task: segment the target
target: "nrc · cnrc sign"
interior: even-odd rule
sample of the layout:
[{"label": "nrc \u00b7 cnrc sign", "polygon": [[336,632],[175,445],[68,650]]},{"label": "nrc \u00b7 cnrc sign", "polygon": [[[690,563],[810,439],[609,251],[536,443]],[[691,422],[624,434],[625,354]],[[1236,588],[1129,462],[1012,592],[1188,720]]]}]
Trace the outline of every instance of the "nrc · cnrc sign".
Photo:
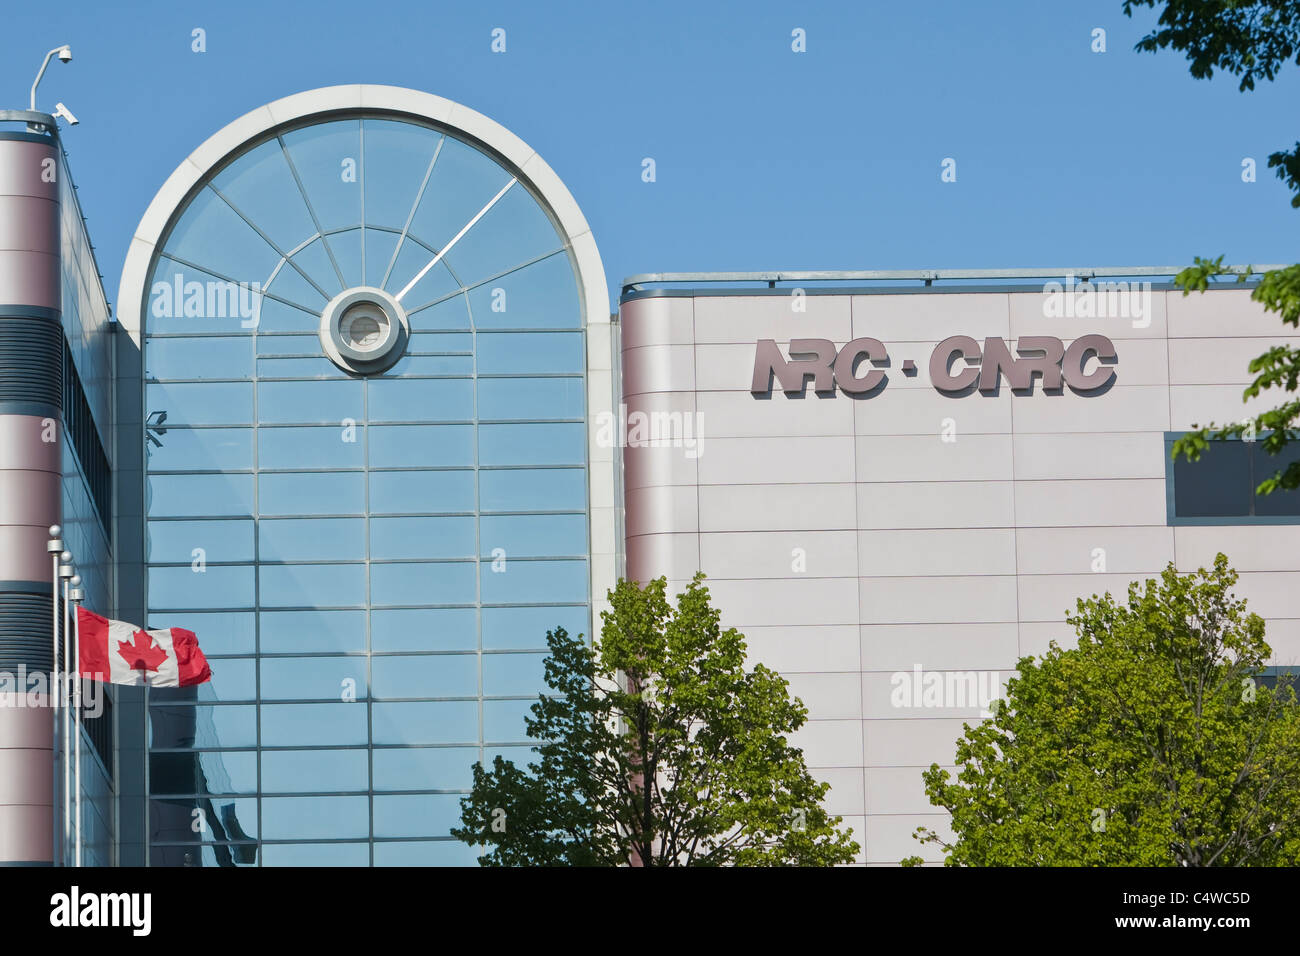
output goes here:
[{"label": "nrc \u00b7 cnrc sign", "polygon": [[[1003,338],[987,336],[982,345],[972,337],[960,335],[943,339],[930,354],[928,369],[932,385],[943,394],[962,394],[975,389],[986,394],[996,393],[1003,377],[1013,391],[1032,391],[1035,375],[1039,376],[1044,391],[1059,391],[1066,385],[1079,394],[1092,394],[1111,385],[1116,376],[1117,349],[1108,337],[1098,334],[1087,334],[1074,339],[1067,348],[1060,338],[1048,336],[1023,336],[1015,341],[1015,354]],[[751,390],[756,395],[770,394],[773,376],[784,393],[802,393],[810,376],[816,393],[833,394],[837,388],[851,395],[866,395],[884,386],[890,357],[886,348],[878,339],[860,336],[838,350],[831,340],[809,338],[790,340],[787,359],[773,339],[757,340]],[[915,369],[910,358],[902,363],[905,374]]]}]

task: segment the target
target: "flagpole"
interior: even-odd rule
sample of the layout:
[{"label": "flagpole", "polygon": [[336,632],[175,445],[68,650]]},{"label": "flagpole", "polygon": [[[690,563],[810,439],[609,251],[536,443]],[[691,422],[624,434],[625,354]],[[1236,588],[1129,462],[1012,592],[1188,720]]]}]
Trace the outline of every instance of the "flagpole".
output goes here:
[{"label": "flagpole", "polygon": [[79,575],[74,575],[70,580],[70,596],[72,603],[72,633],[73,647],[71,672],[75,675],[72,680],[75,694],[74,727],[74,784],[73,788],[75,804],[75,867],[81,867],[83,850],[82,835],[81,742],[83,703],[83,685],[80,670],[80,647],[79,616],[77,611],[84,596]]},{"label": "flagpole", "polygon": [[51,795],[52,838],[51,853],[51,862],[54,867],[62,863],[62,850],[60,822],[55,803],[59,787],[59,752],[60,732],[58,699],[59,693],[57,673],[59,669],[60,643],[58,580],[60,557],[63,547],[61,536],[62,530],[59,525],[51,525],[48,530],[47,552],[52,556],[52,654],[51,665],[47,675],[52,722],[51,773],[52,790]]},{"label": "flagpole", "polygon": [[73,557],[70,551],[64,550],[60,555],[60,565],[58,573],[63,585],[63,605],[64,667],[60,668],[59,680],[61,692],[63,696],[62,719],[62,756],[63,790],[62,865],[67,865],[71,836],[71,768],[69,763],[70,741],[69,711],[66,679],[67,669],[67,645],[70,632],[68,617],[68,580],[74,575]]}]

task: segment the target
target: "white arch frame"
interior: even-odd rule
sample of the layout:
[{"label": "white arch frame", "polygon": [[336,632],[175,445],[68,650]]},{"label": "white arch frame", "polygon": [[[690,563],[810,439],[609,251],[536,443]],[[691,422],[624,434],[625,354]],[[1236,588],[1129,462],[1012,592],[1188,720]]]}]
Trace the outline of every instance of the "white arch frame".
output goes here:
[{"label": "white arch frame", "polygon": [[[436,95],[401,87],[361,84],[320,88],[294,94],[255,109],[218,130],[182,162],[158,191],[135,230],[127,253],[117,296],[117,321],[141,348],[149,276],[160,242],[185,202],[208,177],[231,157],[275,129],[330,114],[368,111],[430,122],[478,143],[507,163],[550,210],[572,252],[578,273],[586,343],[591,606],[594,637],[599,637],[600,612],[608,606],[605,593],[615,585],[618,551],[616,512],[615,449],[599,444],[597,423],[612,413],[615,405],[609,298],[604,270],[591,229],[571,193],[542,157],[506,128],[470,108]],[[141,441],[141,472],[145,452]]]}]

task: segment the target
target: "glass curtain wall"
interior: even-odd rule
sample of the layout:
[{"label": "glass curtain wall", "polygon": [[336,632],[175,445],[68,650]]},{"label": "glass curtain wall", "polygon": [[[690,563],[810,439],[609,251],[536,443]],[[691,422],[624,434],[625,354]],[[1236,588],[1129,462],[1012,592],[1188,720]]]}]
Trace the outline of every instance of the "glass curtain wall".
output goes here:
[{"label": "glass curtain wall", "polygon": [[[210,177],[185,205],[158,251],[146,304],[144,338],[149,626],[191,628],[211,662],[213,681],[196,689],[150,691],[149,827],[152,865],[436,864],[473,862],[472,851],[449,838],[476,759],[527,758],[522,716],[541,689],[546,630],[561,624],[572,633],[590,633],[584,339],[578,282],[566,241],[533,193],[495,158],[451,132],[377,115],[324,119],[258,141]],[[399,298],[411,325],[403,356],[381,375],[354,375],[327,358],[319,334],[322,312],[336,294],[373,286]]]}]

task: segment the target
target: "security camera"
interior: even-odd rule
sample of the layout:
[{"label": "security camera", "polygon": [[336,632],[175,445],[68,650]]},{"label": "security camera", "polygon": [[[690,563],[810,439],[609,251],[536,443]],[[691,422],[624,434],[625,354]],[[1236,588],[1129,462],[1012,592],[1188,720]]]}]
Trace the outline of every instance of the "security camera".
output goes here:
[{"label": "security camera", "polygon": [[60,61],[66,63],[72,61],[72,52],[70,46],[65,45],[57,51],[57,56]]},{"label": "security camera", "polygon": [[62,117],[72,126],[78,125],[79,121],[63,103],[60,102],[56,104],[56,108],[53,115],[56,117]]}]

